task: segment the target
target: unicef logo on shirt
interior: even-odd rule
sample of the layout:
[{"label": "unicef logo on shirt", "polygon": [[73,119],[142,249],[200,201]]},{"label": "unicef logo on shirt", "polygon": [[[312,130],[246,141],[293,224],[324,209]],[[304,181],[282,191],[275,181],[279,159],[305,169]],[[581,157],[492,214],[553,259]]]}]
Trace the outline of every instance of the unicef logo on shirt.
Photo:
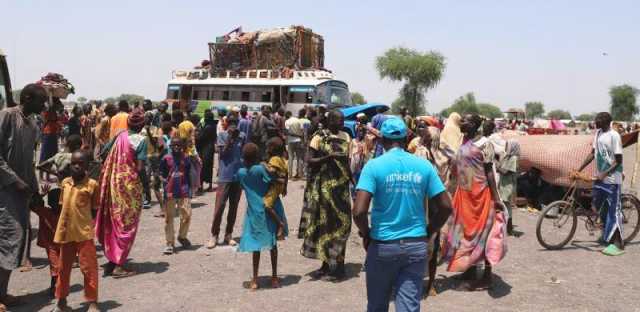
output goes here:
[{"label": "unicef logo on shirt", "polygon": [[423,178],[422,174],[415,172],[409,172],[407,173],[394,173],[387,176],[385,180],[385,184],[389,187],[397,187],[400,185],[408,186],[412,186],[417,184],[421,184]]}]

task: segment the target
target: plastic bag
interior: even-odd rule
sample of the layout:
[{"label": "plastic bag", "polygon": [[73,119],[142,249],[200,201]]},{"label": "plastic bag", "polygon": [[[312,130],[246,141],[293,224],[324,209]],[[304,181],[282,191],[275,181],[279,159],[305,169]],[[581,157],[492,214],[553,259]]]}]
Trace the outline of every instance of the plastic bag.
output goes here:
[{"label": "plastic bag", "polygon": [[498,264],[505,256],[507,252],[507,244],[506,240],[507,224],[504,212],[496,212],[495,219],[487,240],[486,249],[485,251],[487,260],[492,266]]}]

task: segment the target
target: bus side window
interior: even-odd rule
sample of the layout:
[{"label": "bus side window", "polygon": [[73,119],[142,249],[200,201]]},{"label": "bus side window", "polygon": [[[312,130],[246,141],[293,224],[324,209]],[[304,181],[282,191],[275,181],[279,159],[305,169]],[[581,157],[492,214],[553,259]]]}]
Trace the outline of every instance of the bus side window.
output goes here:
[{"label": "bus side window", "polygon": [[313,99],[311,94],[309,93],[305,93],[305,103],[312,103],[312,101]]},{"label": "bus side window", "polygon": [[262,102],[271,102],[271,92],[262,92],[261,99]]},{"label": "bus side window", "polygon": [[170,99],[178,99],[179,95],[179,90],[169,90],[168,93],[167,98]]},{"label": "bus side window", "polygon": [[241,101],[248,102],[250,101],[250,92],[243,91],[241,94]]},{"label": "bus side window", "polygon": [[230,99],[230,92],[228,91],[223,91],[222,96],[222,100],[227,101]]},{"label": "bus side window", "polygon": [[223,92],[221,90],[217,89],[213,89],[211,92],[212,101],[213,100],[222,100]]}]

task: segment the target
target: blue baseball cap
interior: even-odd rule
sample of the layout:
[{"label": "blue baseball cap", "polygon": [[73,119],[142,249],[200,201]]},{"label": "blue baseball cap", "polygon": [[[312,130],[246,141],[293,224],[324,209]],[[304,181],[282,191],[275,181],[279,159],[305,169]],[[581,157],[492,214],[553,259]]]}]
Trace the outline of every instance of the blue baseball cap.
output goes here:
[{"label": "blue baseball cap", "polygon": [[403,120],[397,117],[391,117],[384,121],[381,127],[381,132],[383,137],[389,139],[401,139],[406,138],[407,134],[407,128]]}]

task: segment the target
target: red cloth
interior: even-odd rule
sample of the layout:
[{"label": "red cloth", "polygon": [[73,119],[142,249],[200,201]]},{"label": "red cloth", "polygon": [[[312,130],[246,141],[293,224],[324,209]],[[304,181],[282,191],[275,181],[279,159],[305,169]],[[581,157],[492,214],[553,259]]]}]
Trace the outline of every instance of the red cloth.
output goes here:
[{"label": "red cloth", "polygon": [[87,240],[82,242],[73,242],[60,245],[60,269],[56,284],[55,298],[59,299],[66,298],[69,294],[70,277],[73,264],[78,254],[79,265],[84,277],[84,287],[85,299],[90,302],[95,302],[98,298],[98,278],[97,259],[95,246],[93,240]]},{"label": "red cloth", "polygon": [[57,225],[58,218],[59,216],[54,213],[52,209],[40,206],[38,207],[32,207],[31,209],[39,218],[39,224],[37,240],[37,244],[38,246],[46,249],[48,259],[50,263],[50,275],[53,277],[57,276],[60,268],[60,246],[54,243],[53,240],[54,235]]},{"label": "red cloth", "polygon": [[42,112],[42,116],[45,122],[43,128],[42,133],[46,135],[47,134],[54,134],[58,133],[59,129],[59,125],[57,113],[48,111]]}]

